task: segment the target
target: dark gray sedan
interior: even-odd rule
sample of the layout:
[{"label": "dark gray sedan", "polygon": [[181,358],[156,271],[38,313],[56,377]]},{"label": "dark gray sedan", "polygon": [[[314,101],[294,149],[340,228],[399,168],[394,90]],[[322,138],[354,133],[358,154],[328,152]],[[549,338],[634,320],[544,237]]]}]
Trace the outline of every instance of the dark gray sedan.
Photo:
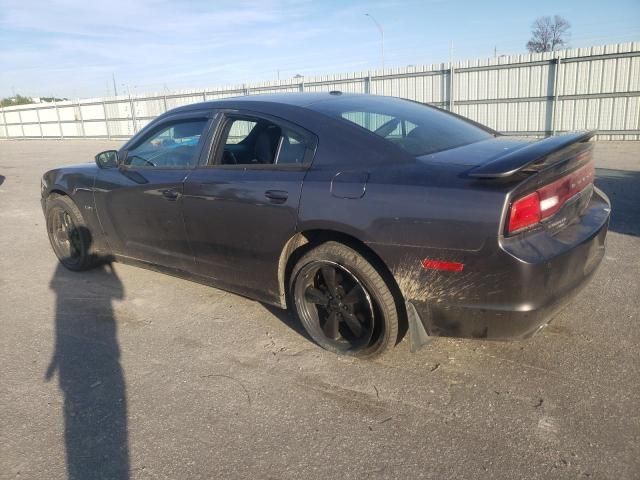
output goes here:
[{"label": "dark gray sedan", "polygon": [[94,163],[47,171],[42,180],[42,200],[51,246],[62,263],[71,270],[83,270],[114,259],[188,278],[291,310],[317,344],[333,352],[368,357],[384,353],[410,331],[413,348],[435,335],[497,339],[524,338],[536,332],[590,278],[603,257],[610,207],[607,197],[593,185],[592,133],[574,133],[538,140],[503,136],[467,119],[421,104],[394,98],[332,93],[286,94],[233,98],[179,107],[155,119],[119,150],[99,153]]}]

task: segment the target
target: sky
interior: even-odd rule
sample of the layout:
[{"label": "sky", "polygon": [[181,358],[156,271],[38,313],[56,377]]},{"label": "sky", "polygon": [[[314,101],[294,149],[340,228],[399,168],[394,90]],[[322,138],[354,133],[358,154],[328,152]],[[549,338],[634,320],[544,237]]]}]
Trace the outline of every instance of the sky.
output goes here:
[{"label": "sky", "polygon": [[381,34],[368,13],[382,26],[384,33],[384,63],[388,67],[448,62],[450,54],[455,61],[504,54],[525,53],[533,20],[542,15],[561,15],[571,23],[571,48],[640,40],[640,0],[538,0],[531,2],[512,0],[325,0],[191,0],[0,0],[0,98],[15,94],[80,98],[114,95],[113,77],[119,93],[139,94],[193,88],[208,88],[290,78],[298,74],[308,76],[375,69],[381,66]]}]

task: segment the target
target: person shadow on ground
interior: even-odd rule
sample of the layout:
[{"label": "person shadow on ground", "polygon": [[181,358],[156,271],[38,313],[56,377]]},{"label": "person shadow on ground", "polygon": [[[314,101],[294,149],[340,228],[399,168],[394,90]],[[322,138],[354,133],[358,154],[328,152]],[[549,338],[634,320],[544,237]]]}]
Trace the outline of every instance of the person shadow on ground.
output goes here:
[{"label": "person shadow on ground", "polygon": [[68,478],[72,480],[106,479],[115,480],[125,480],[129,478],[129,463],[126,390],[125,379],[121,365],[113,301],[124,297],[123,285],[109,263],[97,269],[82,273],[70,272],[59,263],[49,285],[56,295],[55,320],[55,350],[45,375],[46,382],[57,372],[60,387],[64,396],[64,430]]}]

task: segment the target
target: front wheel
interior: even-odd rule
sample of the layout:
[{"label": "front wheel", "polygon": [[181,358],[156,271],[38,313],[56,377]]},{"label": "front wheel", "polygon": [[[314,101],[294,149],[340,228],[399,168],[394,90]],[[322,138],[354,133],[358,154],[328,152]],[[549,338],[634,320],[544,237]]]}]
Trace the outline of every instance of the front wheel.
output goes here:
[{"label": "front wheel", "polygon": [[398,337],[398,312],[394,298],[388,286],[378,271],[358,252],[343,244],[331,241],[324,243],[305,254],[297,263],[292,271],[290,285],[290,297],[296,312],[307,333],[323,348],[336,353],[361,357],[372,357],[382,354],[395,345]]},{"label": "front wheel", "polygon": [[56,195],[47,200],[46,209],[46,219],[48,236],[54,252],[63,266],[74,271],[80,271],[89,269],[97,265],[97,257],[91,253],[91,234],[85,223],[81,213],[73,201],[67,196]]}]

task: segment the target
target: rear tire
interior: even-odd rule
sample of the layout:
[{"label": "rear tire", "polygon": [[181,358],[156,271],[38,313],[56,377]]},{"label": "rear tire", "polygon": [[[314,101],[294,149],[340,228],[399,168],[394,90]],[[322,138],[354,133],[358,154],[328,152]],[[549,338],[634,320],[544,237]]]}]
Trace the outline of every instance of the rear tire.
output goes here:
[{"label": "rear tire", "polygon": [[292,306],[306,331],[314,341],[324,348],[335,353],[363,358],[369,358],[381,355],[389,350],[396,344],[398,337],[398,309],[391,291],[380,273],[357,251],[341,243],[329,241],[313,249],[300,258],[294,267],[290,276],[289,289]]},{"label": "rear tire", "polygon": [[89,229],[84,220],[80,211],[75,204],[68,196],[55,195],[48,198],[45,212],[48,236],[54,252],[63,266],[73,271],[81,271],[91,269],[99,263],[96,255],[91,252],[91,245],[92,237]]}]

